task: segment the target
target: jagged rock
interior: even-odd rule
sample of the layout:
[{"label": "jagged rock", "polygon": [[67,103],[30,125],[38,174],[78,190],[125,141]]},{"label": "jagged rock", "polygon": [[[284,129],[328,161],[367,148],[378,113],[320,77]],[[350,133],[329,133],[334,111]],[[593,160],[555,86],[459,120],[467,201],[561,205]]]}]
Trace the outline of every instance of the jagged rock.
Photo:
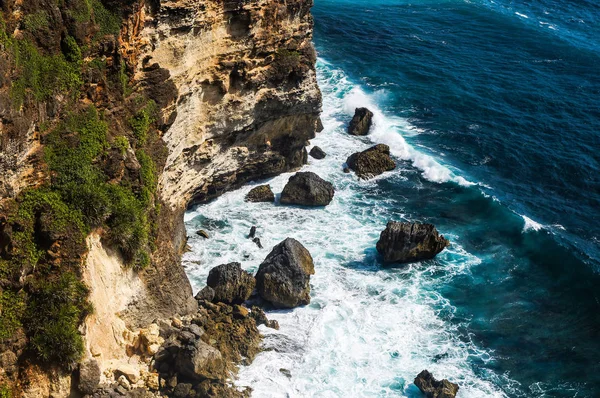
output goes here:
[{"label": "jagged rock", "polygon": [[334,189],[332,184],[324,180],[314,173],[310,172],[298,172],[289,179],[282,192],[280,202],[283,204],[292,204],[310,206],[324,206],[329,204],[333,198],[334,194]]},{"label": "jagged rock", "polygon": [[259,238],[257,237],[252,240],[261,250],[263,248],[262,244]]},{"label": "jagged rock", "polygon": [[225,364],[222,358],[220,351],[199,339],[191,345],[187,345],[183,348],[179,350],[175,363],[176,368],[180,374],[193,380],[212,379],[217,380],[226,377],[225,373]]},{"label": "jagged rock", "polygon": [[135,384],[140,378],[139,370],[133,366],[123,363],[118,365],[114,371],[114,373],[117,378],[122,375],[131,383]]},{"label": "jagged rock", "polygon": [[265,300],[271,302],[275,307],[291,308],[310,303],[310,275],[315,273],[313,260],[307,249],[295,239],[288,238],[276,245],[260,266],[256,276],[256,284],[259,295]]},{"label": "jagged rock", "polygon": [[280,368],[279,371],[288,378],[291,378],[292,376],[291,372],[287,369],[283,368]]},{"label": "jagged rock", "polygon": [[379,144],[362,152],[358,152],[351,155],[346,162],[349,168],[355,171],[358,176],[365,179],[381,174],[386,171],[394,170],[396,166],[395,162],[391,159],[389,146],[383,144]]},{"label": "jagged rock", "polygon": [[383,257],[384,262],[389,263],[396,262],[401,263],[425,260],[434,258],[440,252],[449,245],[449,241],[439,234],[435,227],[431,224],[410,223],[390,221],[380,235],[380,238],[376,245],[377,250]]},{"label": "jagged rock", "polygon": [[250,230],[250,232],[248,236],[248,238],[252,239],[255,238],[257,228],[256,226],[252,226]]},{"label": "jagged rock", "polygon": [[424,370],[415,378],[414,383],[421,391],[424,394],[429,398],[455,398],[456,395],[459,389],[458,385],[450,382],[446,379],[439,381],[434,378],[433,375],[426,370]]},{"label": "jagged rock", "polygon": [[207,280],[207,285],[213,289],[215,293],[212,301],[217,302],[221,302],[229,304],[240,304],[247,300],[251,295],[255,285],[255,280],[251,274],[242,269],[240,263],[233,262],[233,263],[219,265],[210,271]]},{"label": "jagged rock", "polygon": [[323,131],[324,129],[324,127],[321,119],[320,116],[317,120],[316,125],[316,132],[319,133]]},{"label": "jagged rock", "polygon": [[326,154],[320,147],[316,146],[315,146],[310,150],[309,155],[312,157],[319,160],[325,158],[326,156]]},{"label": "jagged rock", "polygon": [[264,325],[270,328],[278,330],[279,326],[278,321],[274,320],[269,320],[263,310],[260,307],[254,306],[251,309],[250,315],[255,321],[257,326]]},{"label": "jagged rock", "polygon": [[275,198],[274,194],[271,189],[270,185],[261,185],[251,189],[246,196],[245,200],[249,202],[274,202]]},{"label": "jagged rock", "polygon": [[187,398],[189,394],[193,387],[194,386],[190,383],[181,383],[177,384],[173,391],[173,396],[177,398]]},{"label": "jagged rock", "polygon": [[210,302],[214,300],[215,294],[215,290],[209,286],[206,286],[198,292],[195,297],[196,300],[205,300]]},{"label": "jagged rock", "polygon": [[91,394],[95,391],[99,384],[101,379],[101,372],[98,363],[95,359],[90,359],[81,363],[79,367],[79,379],[78,388],[81,393],[86,394]]},{"label": "jagged rock", "polygon": [[151,356],[155,354],[158,350],[160,346],[165,340],[160,336],[160,329],[157,324],[153,323],[145,329],[140,330],[138,338],[138,347],[141,353],[147,355]]},{"label": "jagged rock", "polygon": [[208,239],[209,238],[209,234],[206,231],[202,230],[198,230],[196,233],[196,235],[203,237],[204,239]]},{"label": "jagged rock", "polygon": [[356,108],[355,113],[348,127],[348,133],[351,135],[363,136],[368,134],[372,124],[373,113],[366,108],[362,107],[363,108]]}]

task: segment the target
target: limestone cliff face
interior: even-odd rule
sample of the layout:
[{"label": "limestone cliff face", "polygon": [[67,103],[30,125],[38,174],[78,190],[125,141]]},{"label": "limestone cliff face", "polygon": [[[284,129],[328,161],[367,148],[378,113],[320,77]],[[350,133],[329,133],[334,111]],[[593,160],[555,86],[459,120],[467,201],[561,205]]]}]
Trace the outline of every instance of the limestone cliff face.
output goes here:
[{"label": "limestone cliff face", "polygon": [[237,1],[213,1],[185,0],[181,1],[161,1],[159,9],[142,33],[148,43],[142,63],[156,63],[168,70],[179,92],[174,123],[163,137],[169,149],[169,155],[159,185],[162,198],[174,208],[183,208],[192,200],[206,200],[252,179],[270,176],[301,166],[306,161],[305,142],[314,136],[321,101],[314,70],[315,54],[312,44],[312,17],[310,13],[311,1],[299,0],[280,2],[265,0]]}]

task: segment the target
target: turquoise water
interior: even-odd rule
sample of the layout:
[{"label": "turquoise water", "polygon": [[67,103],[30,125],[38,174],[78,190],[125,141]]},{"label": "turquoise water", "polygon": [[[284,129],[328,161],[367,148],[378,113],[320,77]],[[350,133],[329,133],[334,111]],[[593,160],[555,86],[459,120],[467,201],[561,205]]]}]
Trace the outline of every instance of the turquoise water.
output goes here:
[{"label": "turquoise water", "polygon": [[[256,397],[352,397],[421,396],[411,380],[424,368],[460,384],[459,397],[600,397],[600,176],[600,104],[600,7],[593,2],[521,1],[364,1],[317,0],[314,10],[319,83],[324,95],[323,123],[326,129],[311,142],[329,153],[325,160],[310,159],[306,168],[335,183],[336,193],[333,203],[321,210],[242,202],[251,184],[185,214],[190,235],[201,226],[210,232],[211,240],[190,239],[193,250],[183,261],[196,290],[203,286],[210,267],[235,260],[254,272],[274,244],[291,235],[307,246],[315,258],[316,274],[311,280],[313,301],[308,307],[269,313],[282,324],[280,332],[264,328],[266,351],[251,366],[241,368],[238,384],[252,386]],[[374,248],[379,234],[389,219],[433,222],[453,244],[434,261],[393,268],[382,268]],[[342,172],[341,166],[349,154],[381,142],[389,144],[398,163],[398,169],[366,183]],[[367,106],[375,112],[375,129],[368,138],[349,137],[344,130],[356,106]],[[259,249],[244,237],[255,224],[265,249]],[[268,181],[279,194],[289,174]],[[291,370],[291,379],[278,370],[282,368]]]}]

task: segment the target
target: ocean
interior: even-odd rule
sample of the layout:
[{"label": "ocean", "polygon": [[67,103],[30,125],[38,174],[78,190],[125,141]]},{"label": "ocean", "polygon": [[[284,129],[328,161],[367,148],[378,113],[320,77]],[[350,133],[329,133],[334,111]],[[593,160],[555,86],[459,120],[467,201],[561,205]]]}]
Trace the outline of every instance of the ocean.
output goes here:
[{"label": "ocean", "polygon": [[[251,365],[240,368],[237,385],[252,387],[254,397],[421,397],[412,380],[423,368],[459,384],[459,397],[600,397],[600,4],[591,1],[381,0],[317,0],[314,9],[318,81],[323,94],[323,130],[311,143],[328,153],[324,160],[311,159],[305,168],[334,183],[336,195],[329,207],[314,209],[244,202],[244,195],[261,180],[187,211],[185,218],[192,249],[182,260],[195,291],[204,286],[209,269],[219,264],[236,261],[253,273],[275,244],[289,236],[298,239],[314,255],[316,274],[311,278],[312,304],[292,310],[267,312],[282,325],[279,331],[262,327],[265,349]],[[433,222],[452,244],[433,261],[384,268],[374,247],[387,220]],[[377,143],[389,144],[398,168],[366,182],[341,170],[348,155]],[[347,136],[346,127],[356,107],[365,106],[375,112],[374,128],[368,137]],[[267,180],[278,195],[292,173]],[[254,224],[265,249],[259,249],[246,236]],[[212,238],[204,241],[193,233],[200,228],[208,230]]]}]

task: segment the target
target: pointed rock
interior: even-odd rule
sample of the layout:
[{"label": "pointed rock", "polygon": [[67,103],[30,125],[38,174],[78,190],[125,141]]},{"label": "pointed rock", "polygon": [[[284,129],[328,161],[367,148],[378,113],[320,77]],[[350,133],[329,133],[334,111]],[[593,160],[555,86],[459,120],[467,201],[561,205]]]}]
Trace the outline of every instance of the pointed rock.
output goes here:
[{"label": "pointed rock", "polygon": [[324,180],[314,173],[310,172],[298,172],[289,179],[281,194],[280,202],[283,204],[292,204],[310,206],[325,206],[329,204],[333,198],[334,194],[334,189],[332,184]]},{"label": "pointed rock", "polygon": [[449,241],[439,234],[436,228],[431,224],[410,223],[389,221],[385,230],[380,234],[380,238],[376,246],[377,250],[383,257],[384,262],[389,263],[402,263],[420,261],[434,258],[440,252],[449,245]]},{"label": "pointed rock", "polygon": [[369,109],[362,107],[364,108],[356,108],[355,113],[348,127],[348,133],[351,135],[363,136],[368,134],[372,124],[373,113]]}]

